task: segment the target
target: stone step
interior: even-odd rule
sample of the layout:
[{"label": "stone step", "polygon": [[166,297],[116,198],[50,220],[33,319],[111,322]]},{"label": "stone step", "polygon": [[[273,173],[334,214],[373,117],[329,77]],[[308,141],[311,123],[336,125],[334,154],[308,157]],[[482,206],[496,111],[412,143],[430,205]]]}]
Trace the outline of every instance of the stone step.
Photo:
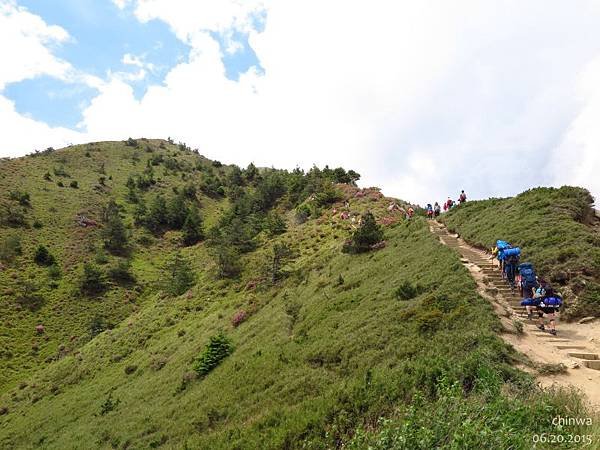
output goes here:
[{"label": "stone step", "polygon": [[549,339],[548,342],[555,343],[566,343],[571,342],[569,339],[565,339],[556,338],[552,339]]},{"label": "stone step", "polygon": [[582,362],[585,367],[596,370],[600,370],[600,360],[583,360]]},{"label": "stone step", "polygon": [[588,360],[598,360],[598,354],[594,353],[585,353],[569,352],[568,355],[570,357]]},{"label": "stone step", "polygon": [[559,350],[576,349],[581,350],[586,349],[586,347],[581,345],[570,344],[566,344],[564,345],[556,345],[555,347],[559,349]]}]

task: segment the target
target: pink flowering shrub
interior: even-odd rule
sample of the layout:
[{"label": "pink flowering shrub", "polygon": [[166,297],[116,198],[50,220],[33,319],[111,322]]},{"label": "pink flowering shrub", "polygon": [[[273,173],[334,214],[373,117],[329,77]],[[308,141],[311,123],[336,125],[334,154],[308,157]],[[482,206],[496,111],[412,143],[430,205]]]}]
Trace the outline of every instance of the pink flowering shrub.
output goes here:
[{"label": "pink flowering shrub", "polygon": [[236,312],[232,318],[231,321],[233,327],[237,327],[248,318],[248,314],[245,310],[241,310],[237,312]]}]

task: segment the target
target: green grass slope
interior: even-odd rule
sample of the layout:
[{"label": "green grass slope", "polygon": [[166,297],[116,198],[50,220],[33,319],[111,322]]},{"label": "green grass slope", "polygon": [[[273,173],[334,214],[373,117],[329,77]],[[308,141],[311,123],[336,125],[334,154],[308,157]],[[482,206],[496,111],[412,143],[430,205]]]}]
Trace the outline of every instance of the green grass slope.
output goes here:
[{"label": "green grass slope", "polygon": [[522,249],[521,261],[532,261],[539,274],[559,288],[567,300],[565,312],[566,317],[579,317],[589,315],[600,315],[600,230],[592,208],[593,199],[586,189],[565,186],[559,189],[551,188],[540,188],[532,189],[512,198],[471,201],[452,210],[442,216],[442,220],[450,230],[458,232],[467,241],[477,246],[489,249],[497,239],[507,240]]},{"label": "green grass slope", "polygon": [[[199,192],[188,201],[200,206],[208,231],[209,240],[183,248],[179,230],[152,235],[134,223],[136,205],[128,200],[127,177],[152,166],[156,183],[141,195],[149,201],[159,192],[168,195],[189,185],[206,186],[211,178],[231,179],[236,169],[209,162],[186,148],[159,141],[138,141],[136,148],[121,142],[93,144],[1,163],[3,189],[28,191],[32,201],[23,210],[30,227],[2,226],[2,237],[19,233],[24,251],[2,266],[2,309],[8,312],[2,330],[2,369],[9,368],[0,396],[0,448],[88,449],[200,448],[204,449],[303,448],[531,448],[533,435],[551,430],[564,436],[587,431],[580,427],[551,428],[552,417],[588,415],[577,394],[542,391],[528,375],[512,367],[518,357],[497,335],[503,330],[490,305],[476,294],[474,282],[456,254],[433,238],[424,219],[405,220],[387,210],[390,201],[374,189],[360,190],[349,184],[322,183],[317,170],[305,178],[297,173],[264,175],[263,182],[241,182],[211,198]],[[79,211],[98,219],[109,198],[117,199],[132,239],[132,270],[137,281],[126,286],[113,282],[105,293],[92,298],[80,295],[77,286],[83,262],[96,259],[102,242],[99,229],[79,229],[72,219]],[[351,221],[339,217],[347,198],[353,213],[372,212],[384,228],[385,248],[360,254],[342,254],[342,246],[353,230]],[[163,265],[178,253],[189,262],[195,284],[180,295],[167,292],[164,283],[171,280]],[[33,312],[14,301],[20,280],[35,280],[45,300]],[[58,259],[63,275],[57,280],[32,261],[32,251],[43,242]],[[79,189],[60,187],[43,176],[58,163],[78,182]],[[226,263],[239,266],[240,273],[230,278],[218,277],[223,268],[218,250],[248,247]],[[116,323],[93,337],[89,323],[97,314]],[[102,164],[110,191],[96,187]],[[272,255],[289,248],[294,257],[277,261]],[[10,211],[18,196],[1,199]],[[286,217],[287,227],[282,228],[272,213]],[[34,326],[42,321],[47,331],[37,335]],[[249,229],[260,230],[263,222],[268,225],[249,240]],[[285,190],[278,181],[278,176],[287,179]],[[44,225],[32,227],[36,218]]]},{"label": "green grass slope", "polygon": [[[201,182],[203,171],[193,169],[212,166],[207,160],[167,142],[146,140],[139,143],[137,148],[127,146],[122,142],[94,143],[17,159],[0,161],[0,216],[23,214],[24,224],[0,223],[0,246],[11,237],[20,238],[22,251],[10,261],[0,261],[0,306],[2,313],[0,320],[0,391],[14,385],[19,378],[36,370],[58,357],[64,346],[77,347],[90,340],[90,324],[95,317],[115,325],[133,312],[142,304],[160,275],[158,270],[164,254],[174,250],[177,246],[168,240],[154,240],[148,245],[136,245],[136,240],[147,233],[132,227],[132,212],[135,206],[123,200],[127,192],[126,181],[129,176],[144,173],[151,158],[161,157],[178,161],[183,170],[169,170],[164,163],[152,166],[157,182],[147,197],[159,193],[171,194],[173,187],[188,182]],[[79,226],[74,219],[78,213],[101,223],[102,211],[110,198],[116,198],[125,209],[126,222],[131,226],[132,241],[136,247],[132,261],[134,273],[138,280],[136,286],[124,286],[114,283],[101,298],[89,299],[81,295],[76,287],[82,264],[97,259],[98,254],[106,259],[103,267],[109,267],[116,259],[101,249],[100,228]],[[36,246],[45,245],[56,259],[63,277],[52,279],[47,267],[37,265],[33,261]],[[217,216],[218,203],[199,192],[198,196],[207,224]],[[10,197],[11,192],[29,193],[29,205],[22,206]],[[41,324],[46,328],[43,335],[36,335],[35,327]],[[77,188],[69,187],[73,181],[77,181]],[[182,172],[188,180],[182,181]]]}]

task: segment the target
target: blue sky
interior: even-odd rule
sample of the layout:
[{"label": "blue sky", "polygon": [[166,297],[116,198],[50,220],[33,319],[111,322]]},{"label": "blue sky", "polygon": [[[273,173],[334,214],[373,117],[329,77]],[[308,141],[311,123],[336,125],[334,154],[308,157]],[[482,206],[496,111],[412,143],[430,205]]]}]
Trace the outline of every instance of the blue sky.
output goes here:
[{"label": "blue sky", "polygon": [[[42,17],[47,24],[60,26],[70,34],[70,40],[54,48],[54,55],[70,63],[79,71],[102,78],[107,78],[109,73],[124,73],[135,74],[140,68],[123,62],[124,55],[132,55],[151,67],[146,69],[146,76],[142,79],[129,79],[136,99],[140,100],[151,85],[160,85],[169,71],[176,65],[187,60],[191,47],[179,39],[165,22],[157,20],[142,22],[135,17],[131,7],[120,9],[112,1],[86,0],[20,0],[17,4]],[[48,76],[40,76],[9,84],[4,91],[4,96],[13,101],[17,112],[52,126],[75,128],[82,118],[82,112],[99,92],[82,82],[64,81]],[[221,46],[227,78],[238,81],[240,75],[254,65],[261,71],[259,60],[248,42],[248,34],[233,30],[230,37],[240,46],[234,54],[227,53],[224,33],[214,32],[209,33]],[[255,25],[260,30],[264,25],[264,19],[259,17]]]}]

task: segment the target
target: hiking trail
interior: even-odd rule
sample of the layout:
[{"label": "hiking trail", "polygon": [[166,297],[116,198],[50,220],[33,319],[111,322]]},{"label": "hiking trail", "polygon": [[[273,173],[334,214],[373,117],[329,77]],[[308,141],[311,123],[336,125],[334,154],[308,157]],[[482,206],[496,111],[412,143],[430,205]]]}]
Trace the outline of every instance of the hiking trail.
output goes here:
[{"label": "hiking trail", "polygon": [[542,386],[572,386],[583,392],[593,407],[600,408],[600,320],[584,324],[560,322],[560,313],[557,320],[557,335],[553,336],[549,332],[539,330],[536,326],[537,313],[533,320],[528,319],[524,307],[520,305],[522,299],[518,289],[511,289],[502,276],[501,272],[489,253],[471,246],[455,234],[451,234],[443,225],[435,221],[430,221],[430,231],[437,236],[443,244],[456,250],[461,256],[461,260],[468,269],[478,285],[478,293],[491,302],[507,333],[501,333],[504,340],[530,359],[543,373],[543,365],[552,365],[563,364],[567,368],[566,373],[554,374],[541,374],[529,367],[520,367],[529,372],[535,372],[536,377]]}]

